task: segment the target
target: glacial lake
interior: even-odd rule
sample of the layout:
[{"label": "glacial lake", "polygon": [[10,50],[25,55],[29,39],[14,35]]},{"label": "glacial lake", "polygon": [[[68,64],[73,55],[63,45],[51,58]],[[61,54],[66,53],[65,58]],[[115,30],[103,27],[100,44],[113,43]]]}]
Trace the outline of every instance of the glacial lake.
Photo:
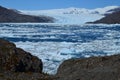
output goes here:
[{"label": "glacial lake", "polygon": [[26,51],[32,53],[32,55],[38,56],[43,61],[44,65],[44,72],[52,74],[55,74],[60,64],[65,60],[73,58],[85,58],[95,56],[107,56],[120,53],[120,25],[118,24],[113,25],[93,24],[95,25],[89,24],[82,25],[56,24],[31,24],[26,23],[22,24],[18,24],[12,23],[13,24],[6,23],[8,24],[0,24],[0,37],[15,43],[17,46],[18,47],[22,48]]}]

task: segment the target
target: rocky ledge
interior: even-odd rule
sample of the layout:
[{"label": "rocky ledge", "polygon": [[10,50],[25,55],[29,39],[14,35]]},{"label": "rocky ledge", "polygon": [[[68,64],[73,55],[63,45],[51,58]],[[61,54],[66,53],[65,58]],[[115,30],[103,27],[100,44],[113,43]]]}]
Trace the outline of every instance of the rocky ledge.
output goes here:
[{"label": "rocky ledge", "polygon": [[39,59],[35,56],[31,55],[30,53],[26,52],[25,51],[21,49],[16,47],[15,44],[12,43],[8,41],[1,39],[0,40],[0,80],[52,80],[52,76],[47,75],[43,73],[42,72],[43,64],[41,60],[42,59]]},{"label": "rocky ledge", "polygon": [[111,55],[113,56],[99,57],[93,57],[85,59],[72,59],[64,61],[60,66],[58,70],[57,75],[60,78],[57,80],[120,80],[120,55]]}]

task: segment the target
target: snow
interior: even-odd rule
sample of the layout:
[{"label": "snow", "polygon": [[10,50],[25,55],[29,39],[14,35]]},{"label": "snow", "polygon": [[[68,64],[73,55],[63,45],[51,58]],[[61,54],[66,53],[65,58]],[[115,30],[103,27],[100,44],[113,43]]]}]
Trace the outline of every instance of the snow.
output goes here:
[{"label": "snow", "polygon": [[106,6],[108,7],[94,9],[93,11],[97,11],[101,14],[106,14],[111,12],[106,12],[108,11],[116,8],[120,8],[119,6]]},{"label": "snow", "polygon": [[107,6],[109,7],[93,9],[78,8],[70,7],[72,8],[60,9],[47,10],[29,11],[22,11],[22,14],[27,14],[39,16],[44,15],[53,17],[57,20],[56,21],[55,23],[4,23],[0,24],[0,37],[11,41],[15,43],[18,47],[22,48],[27,51],[38,57],[43,60],[44,65],[44,69],[43,71],[47,73],[54,74],[56,73],[57,69],[61,63],[65,60],[73,58],[85,58],[93,56],[101,56],[117,54],[120,52],[120,24],[113,24],[109,25],[105,24],[85,24],[83,23],[94,21],[102,18],[107,12],[108,11],[112,9],[118,8],[118,6]]},{"label": "snow", "polygon": [[83,24],[87,22],[90,22],[98,20],[104,17],[104,14],[113,13],[111,12],[106,12],[112,9],[118,8],[118,6],[106,6],[108,7],[93,9],[78,8],[71,7],[71,8],[62,9],[58,9],[44,10],[29,11],[25,10],[19,10],[23,13],[21,14],[26,14],[39,16],[43,15],[52,17],[56,19],[55,23],[62,23],[77,24]]},{"label": "snow", "polygon": [[7,39],[15,43],[18,47],[22,48],[27,51],[38,57],[43,60],[44,66],[44,72],[50,73],[51,74],[55,74],[60,64],[65,60],[73,58],[79,58],[95,56],[101,56],[117,54],[120,52],[120,24],[113,24],[109,25],[105,24],[85,24],[83,23],[94,21],[102,18],[107,12],[108,11],[112,9],[118,8],[118,6],[107,6],[109,7],[93,9],[78,8],[70,7],[72,8],[60,9],[47,10],[27,11],[22,11],[22,14],[27,14],[39,16],[43,15],[50,16],[56,19],[56,23],[10,23],[0,24],[0,37],[3,38]]}]

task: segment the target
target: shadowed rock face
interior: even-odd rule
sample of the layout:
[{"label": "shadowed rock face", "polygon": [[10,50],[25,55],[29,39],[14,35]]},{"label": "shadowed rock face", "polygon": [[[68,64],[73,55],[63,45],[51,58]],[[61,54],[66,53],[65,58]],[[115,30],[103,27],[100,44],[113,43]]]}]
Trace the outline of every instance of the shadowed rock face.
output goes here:
[{"label": "shadowed rock face", "polygon": [[41,60],[36,57],[31,55],[30,53],[26,52],[23,50],[19,48],[16,48],[15,44],[12,43],[5,40],[0,39],[0,70],[1,74],[3,72],[35,72],[42,73],[42,71],[43,65]]},{"label": "shadowed rock face", "polygon": [[120,11],[116,11],[118,12],[115,12],[111,14],[110,14],[103,18],[94,22],[87,22],[87,23],[100,24],[98,23],[111,24],[120,24]]},{"label": "shadowed rock face", "polygon": [[52,22],[55,20],[51,17],[44,16],[40,16],[38,17],[39,16],[34,16],[26,15],[18,13],[20,11],[17,11],[5,8],[1,6],[0,7],[0,23],[18,23],[31,22],[36,22],[40,23],[38,22],[45,23]]},{"label": "shadowed rock face", "polygon": [[31,55],[30,53],[26,52],[23,50],[19,48],[16,48],[15,44],[12,43],[8,41],[1,39],[0,40],[0,80],[56,80],[56,77],[52,76],[51,76],[47,74],[42,73],[42,71],[43,65],[41,60],[36,57]]},{"label": "shadowed rock face", "polygon": [[119,80],[120,78],[120,55],[113,55],[115,56],[103,57],[96,57],[85,59],[72,59],[64,61],[60,66],[58,70],[57,75],[60,78],[57,80]]}]

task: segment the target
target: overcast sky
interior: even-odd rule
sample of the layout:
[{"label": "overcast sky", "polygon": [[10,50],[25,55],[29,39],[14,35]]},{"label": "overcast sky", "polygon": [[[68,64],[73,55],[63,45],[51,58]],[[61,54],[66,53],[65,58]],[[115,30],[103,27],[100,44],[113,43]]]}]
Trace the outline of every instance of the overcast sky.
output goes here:
[{"label": "overcast sky", "polygon": [[119,6],[120,4],[120,0],[0,0],[0,5],[5,7],[10,8],[21,10],[36,10],[47,9],[51,9],[66,8],[71,7],[86,8],[91,9],[96,8],[108,6],[111,6],[115,5]]}]

